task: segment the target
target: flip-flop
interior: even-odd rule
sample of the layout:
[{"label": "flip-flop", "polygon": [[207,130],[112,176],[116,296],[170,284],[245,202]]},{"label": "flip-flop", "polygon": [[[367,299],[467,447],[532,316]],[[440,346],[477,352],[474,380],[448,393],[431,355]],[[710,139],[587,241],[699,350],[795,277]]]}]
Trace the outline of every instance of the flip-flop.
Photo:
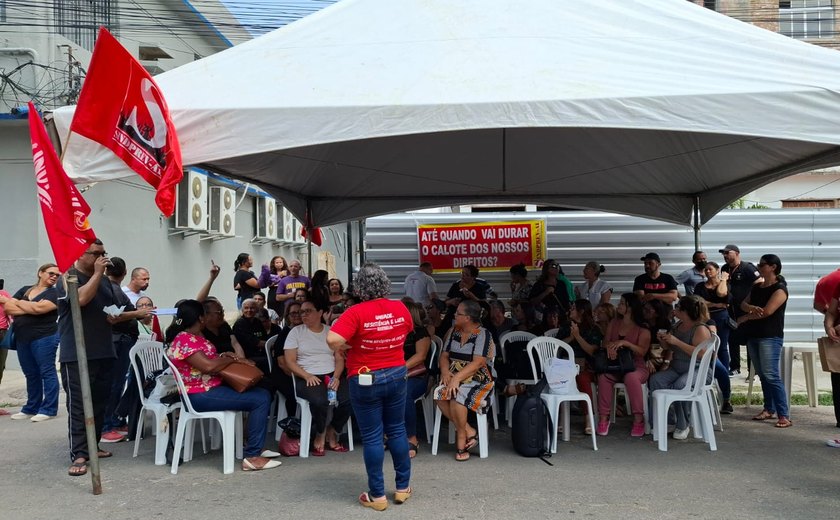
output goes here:
[{"label": "flip-flop", "polygon": [[455,460],[459,462],[463,462],[469,460],[470,458],[470,454],[468,450],[466,449],[457,449],[456,451]]},{"label": "flip-flop", "polygon": [[752,420],[761,421],[762,421],[775,418],[775,414],[770,412],[766,410],[762,410],[761,412],[752,418]]},{"label": "flip-flop", "polygon": [[780,417],[778,421],[776,422],[775,427],[778,428],[788,428],[792,426],[794,424],[789,419],[784,417]]},{"label": "flip-flop", "polygon": [[326,446],[325,446],[328,450],[342,453],[347,452],[350,450],[348,448],[339,443],[338,444],[332,445],[327,444]]},{"label": "flip-flop", "polygon": [[463,450],[468,451],[474,448],[479,444],[478,437],[478,433],[476,433],[476,434],[466,439],[465,448]]},{"label": "flip-flop", "polygon": [[113,456],[113,453],[105,450],[98,450],[97,454],[99,459],[109,458]]},{"label": "flip-flop", "polygon": [[68,470],[68,476],[81,476],[86,475],[87,471],[87,461],[81,461],[79,462],[73,462]]},{"label": "flip-flop", "polygon": [[[409,442],[408,444],[409,448],[409,454],[410,458],[414,458],[419,452],[419,446],[420,445]],[[411,452],[414,452],[414,455],[411,454]]]}]

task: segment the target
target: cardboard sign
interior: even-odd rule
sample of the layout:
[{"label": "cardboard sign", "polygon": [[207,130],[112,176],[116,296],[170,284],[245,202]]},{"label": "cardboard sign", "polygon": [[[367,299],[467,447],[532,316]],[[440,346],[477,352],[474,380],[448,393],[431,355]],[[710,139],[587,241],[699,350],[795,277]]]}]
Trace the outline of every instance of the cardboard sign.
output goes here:
[{"label": "cardboard sign", "polygon": [[418,226],[418,245],[420,262],[430,262],[436,272],[458,272],[466,265],[474,265],[483,271],[505,271],[517,264],[524,263],[526,267],[535,267],[544,256],[546,252],[545,220],[531,220],[526,221],[469,223],[457,224],[434,224]]}]

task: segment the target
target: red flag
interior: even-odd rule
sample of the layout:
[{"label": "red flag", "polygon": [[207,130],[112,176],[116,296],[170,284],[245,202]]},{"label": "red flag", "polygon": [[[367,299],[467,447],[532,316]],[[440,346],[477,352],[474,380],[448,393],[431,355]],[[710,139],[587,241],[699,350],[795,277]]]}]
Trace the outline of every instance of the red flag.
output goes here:
[{"label": "red flag", "polygon": [[[319,227],[315,227],[311,229],[313,230],[312,235],[311,242],[319,247],[322,246],[323,240],[323,232]],[[301,227],[301,235],[305,240],[308,235],[306,227]]]},{"label": "red flag", "polygon": [[163,96],[151,76],[142,66],[103,26],[98,33],[98,38],[72,123],[71,130],[99,143],[112,151],[157,190],[156,204],[165,216],[171,216],[175,207],[175,188],[183,177],[180,145]]},{"label": "red flag", "polygon": [[97,238],[87,221],[91,211],[88,205],[64,171],[52,145],[42,121],[34,105],[30,101],[29,106],[30,133],[37,190],[45,226],[58,268],[65,272]]}]

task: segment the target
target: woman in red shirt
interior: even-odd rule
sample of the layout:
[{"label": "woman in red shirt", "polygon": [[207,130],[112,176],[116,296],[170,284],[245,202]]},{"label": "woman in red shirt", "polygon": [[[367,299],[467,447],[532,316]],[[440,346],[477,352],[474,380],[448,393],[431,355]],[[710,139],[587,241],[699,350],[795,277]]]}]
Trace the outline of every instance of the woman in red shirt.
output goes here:
[{"label": "woman in red shirt", "polygon": [[333,325],[326,340],[332,349],[346,351],[346,367],[352,406],[362,436],[369,491],[362,493],[359,498],[361,505],[381,511],[388,507],[382,467],[384,459],[383,434],[387,436],[387,444],[393,460],[396,477],[395,503],[404,503],[411,495],[410,481],[411,465],[405,426],[406,372],[403,348],[406,335],[413,330],[412,319],[404,304],[384,298],[390,293],[390,281],[384,271],[376,264],[368,263],[361,267],[354,280],[354,291],[363,301],[347,309]]}]

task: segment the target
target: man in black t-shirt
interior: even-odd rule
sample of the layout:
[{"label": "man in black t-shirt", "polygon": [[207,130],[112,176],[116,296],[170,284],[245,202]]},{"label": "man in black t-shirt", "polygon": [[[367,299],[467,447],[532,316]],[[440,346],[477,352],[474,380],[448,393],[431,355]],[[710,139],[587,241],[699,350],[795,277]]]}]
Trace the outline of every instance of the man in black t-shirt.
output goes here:
[{"label": "man in black t-shirt", "polygon": [[[70,457],[73,462],[68,472],[72,477],[87,474],[86,464],[91,449],[98,450],[98,446],[88,447],[85,426],[85,415],[82,402],[81,387],[74,329],[67,292],[65,277],[70,273],[78,276],[78,292],[87,358],[97,443],[101,437],[105,409],[112,380],[111,373],[116,356],[112,339],[112,326],[103,310],[106,306],[118,304],[110,283],[104,273],[109,261],[101,241],[96,240],[57,284],[58,298],[58,327],[60,339],[59,358],[61,365],[61,380],[66,393],[69,422]],[[100,452],[100,456],[109,456],[104,452]]]},{"label": "man in black t-shirt", "polygon": [[[724,264],[721,268],[722,279],[726,279],[731,297],[730,315],[733,321],[745,314],[741,307],[741,303],[750,293],[752,286],[763,281],[756,267],[749,262],[741,261],[739,246],[730,243],[718,251],[723,255]],[[730,355],[730,377],[741,373],[740,368],[741,364],[740,351],[741,345],[746,345],[746,337],[736,329],[732,329],[729,336],[728,346]]]},{"label": "man in black t-shirt", "polygon": [[661,300],[668,305],[672,305],[679,297],[678,290],[678,285],[675,279],[671,275],[660,272],[661,261],[659,255],[654,252],[650,252],[639,259],[644,262],[644,274],[638,276],[634,279],[633,292],[637,294],[642,301],[649,301],[655,299]]}]

